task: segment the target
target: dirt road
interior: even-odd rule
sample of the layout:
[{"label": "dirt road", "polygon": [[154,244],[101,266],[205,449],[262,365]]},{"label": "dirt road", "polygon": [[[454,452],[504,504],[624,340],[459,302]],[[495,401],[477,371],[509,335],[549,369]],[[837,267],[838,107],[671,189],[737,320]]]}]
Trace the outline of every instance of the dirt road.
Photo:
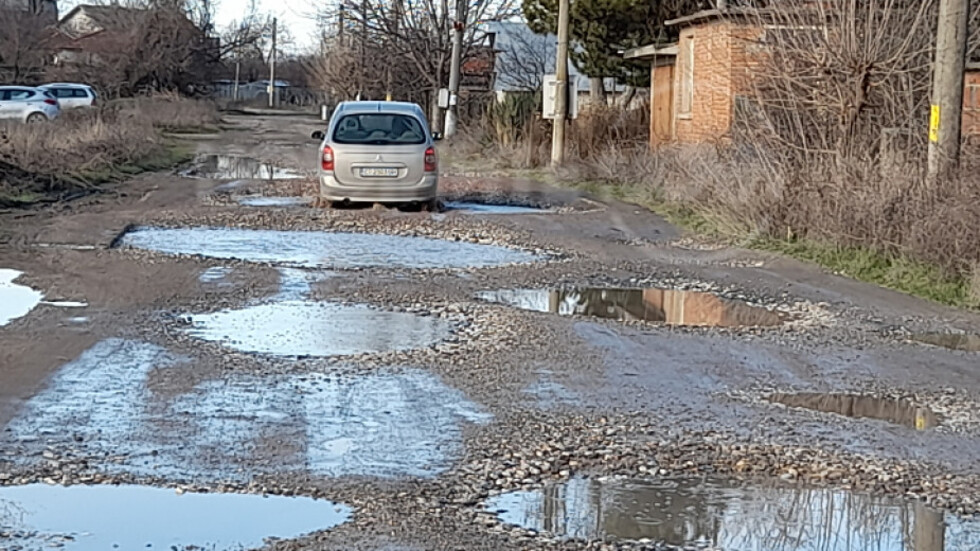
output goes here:
[{"label": "dirt road", "polygon": [[[3,512],[4,490],[40,481],[52,484],[119,483],[194,492],[270,494],[331,500],[345,517],[297,527],[270,526],[270,547],[286,549],[612,549],[625,548],[872,549],[860,522],[831,521],[827,508],[847,496],[888,517],[899,545],[905,531],[894,511],[913,511],[917,533],[932,529],[944,542],[917,545],[916,551],[940,551],[980,542],[980,471],[980,353],[920,344],[915,335],[977,331],[980,317],[859,283],[796,262],[760,253],[698,246],[650,212],[528,182],[447,172],[442,184],[450,210],[435,214],[382,209],[325,210],[311,207],[316,144],[306,139],[318,122],[295,117],[231,117],[221,134],[195,138],[202,161],[188,173],[143,175],[104,194],[43,210],[0,213],[0,268],[23,273],[12,283],[38,290],[46,301],[0,328],[0,500],[0,549],[38,549],[69,528],[19,525]],[[761,527],[778,515],[769,506],[806,494],[811,506],[781,525]],[[197,523],[236,534],[235,507],[222,507]],[[802,543],[770,539],[775,531],[819,525]],[[863,539],[816,541],[844,530]],[[758,532],[738,533],[731,526],[760,526]],[[143,523],[173,522],[161,512]],[[87,500],[58,497],[83,510]],[[258,518],[299,518],[283,511]],[[494,209],[500,201],[528,209]]]}]

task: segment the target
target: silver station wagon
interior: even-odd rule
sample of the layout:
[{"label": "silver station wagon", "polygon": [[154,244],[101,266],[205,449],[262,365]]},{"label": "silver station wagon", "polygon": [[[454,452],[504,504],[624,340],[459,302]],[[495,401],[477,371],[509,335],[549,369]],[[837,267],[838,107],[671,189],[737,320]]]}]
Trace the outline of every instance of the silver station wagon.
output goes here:
[{"label": "silver station wagon", "polygon": [[322,140],[320,155],[320,196],[331,205],[361,202],[422,205],[430,210],[436,210],[437,202],[438,164],[434,142],[440,138],[431,132],[425,115],[420,106],[413,103],[360,101],[340,103],[333,113],[326,132],[315,131],[312,138]]}]

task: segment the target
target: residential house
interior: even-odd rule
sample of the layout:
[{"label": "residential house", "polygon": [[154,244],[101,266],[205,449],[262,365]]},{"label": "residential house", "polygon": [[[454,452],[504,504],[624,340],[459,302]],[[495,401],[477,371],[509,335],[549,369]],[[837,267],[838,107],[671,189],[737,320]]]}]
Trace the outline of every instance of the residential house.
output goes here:
[{"label": "residential house", "polygon": [[[516,21],[487,22],[483,27],[488,47],[494,52],[493,71],[493,90],[499,98],[511,93],[540,91],[543,75],[555,73],[557,37],[550,34],[544,35],[534,33],[524,22]],[[580,105],[588,101],[590,79],[570,63],[569,68],[569,78],[576,86],[580,95]],[[604,85],[607,92],[622,92],[625,87],[616,84],[614,79],[605,79]]]},{"label": "residential house", "polygon": [[[654,148],[664,143],[697,143],[721,139],[728,135],[736,116],[736,108],[740,101],[753,95],[753,76],[758,67],[769,36],[784,31],[782,26],[761,24],[760,11],[746,8],[704,10],[665,23],[679,29],[679,40],[674,44],[645,46],[625,52],[624,57],[635,60],[648,60],[651,64],[651,111],[650,144]],[[980,64],[970,64],[967,76],[964,103],[964,135],[980,136]],[[821,31],[817,28],[794,28],[793,32]]]}]

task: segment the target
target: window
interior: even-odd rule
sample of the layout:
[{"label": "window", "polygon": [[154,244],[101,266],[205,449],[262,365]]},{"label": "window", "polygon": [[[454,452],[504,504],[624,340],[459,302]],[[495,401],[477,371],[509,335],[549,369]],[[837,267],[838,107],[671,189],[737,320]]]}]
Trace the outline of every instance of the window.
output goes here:
[{"label": "window", "polygon": [[9,90],[5,93],[4,99],[13,100],[25,100],[31,98],[36,94],[31,90],[19,89],[13,89]]},{"label": "window", "polygon": [[426,135],[423,125],[415,117],[397,114],[374,113],[347,115],[340,119],[334,131],[333,141],[340,144],[405,145],[416,145],[425,143]]},{"label": "window", "polygon": [[71,93],[71,97],[76,98],[88,98],[88,95],[84,89],[78,88],[76,88],[71,90],[72,94]]},{"label": "window", "polygon": [[690,116],[692,112],[694,91],[694,38],[690,37],[682,41],[681,50],[681,63],[679,79],[679,115],[684,116]]}]

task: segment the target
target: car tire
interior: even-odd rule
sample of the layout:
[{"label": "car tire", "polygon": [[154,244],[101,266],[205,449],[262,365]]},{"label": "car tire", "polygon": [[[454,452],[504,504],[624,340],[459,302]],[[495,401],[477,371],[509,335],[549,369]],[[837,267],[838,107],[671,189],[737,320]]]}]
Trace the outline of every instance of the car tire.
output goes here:
[{"label": "car tire", "polygon": [[34,124],[47,122],[48,120],[47,116],[39,112],[35,113],[31,113],[26,119],[27,124]]},{"label": "car tire", "polygon": [[423,210],[427,212],[433,213],[437,213],[442,211],[442,206],[441,202],[437,199],[432,199],[423,203]]}]

